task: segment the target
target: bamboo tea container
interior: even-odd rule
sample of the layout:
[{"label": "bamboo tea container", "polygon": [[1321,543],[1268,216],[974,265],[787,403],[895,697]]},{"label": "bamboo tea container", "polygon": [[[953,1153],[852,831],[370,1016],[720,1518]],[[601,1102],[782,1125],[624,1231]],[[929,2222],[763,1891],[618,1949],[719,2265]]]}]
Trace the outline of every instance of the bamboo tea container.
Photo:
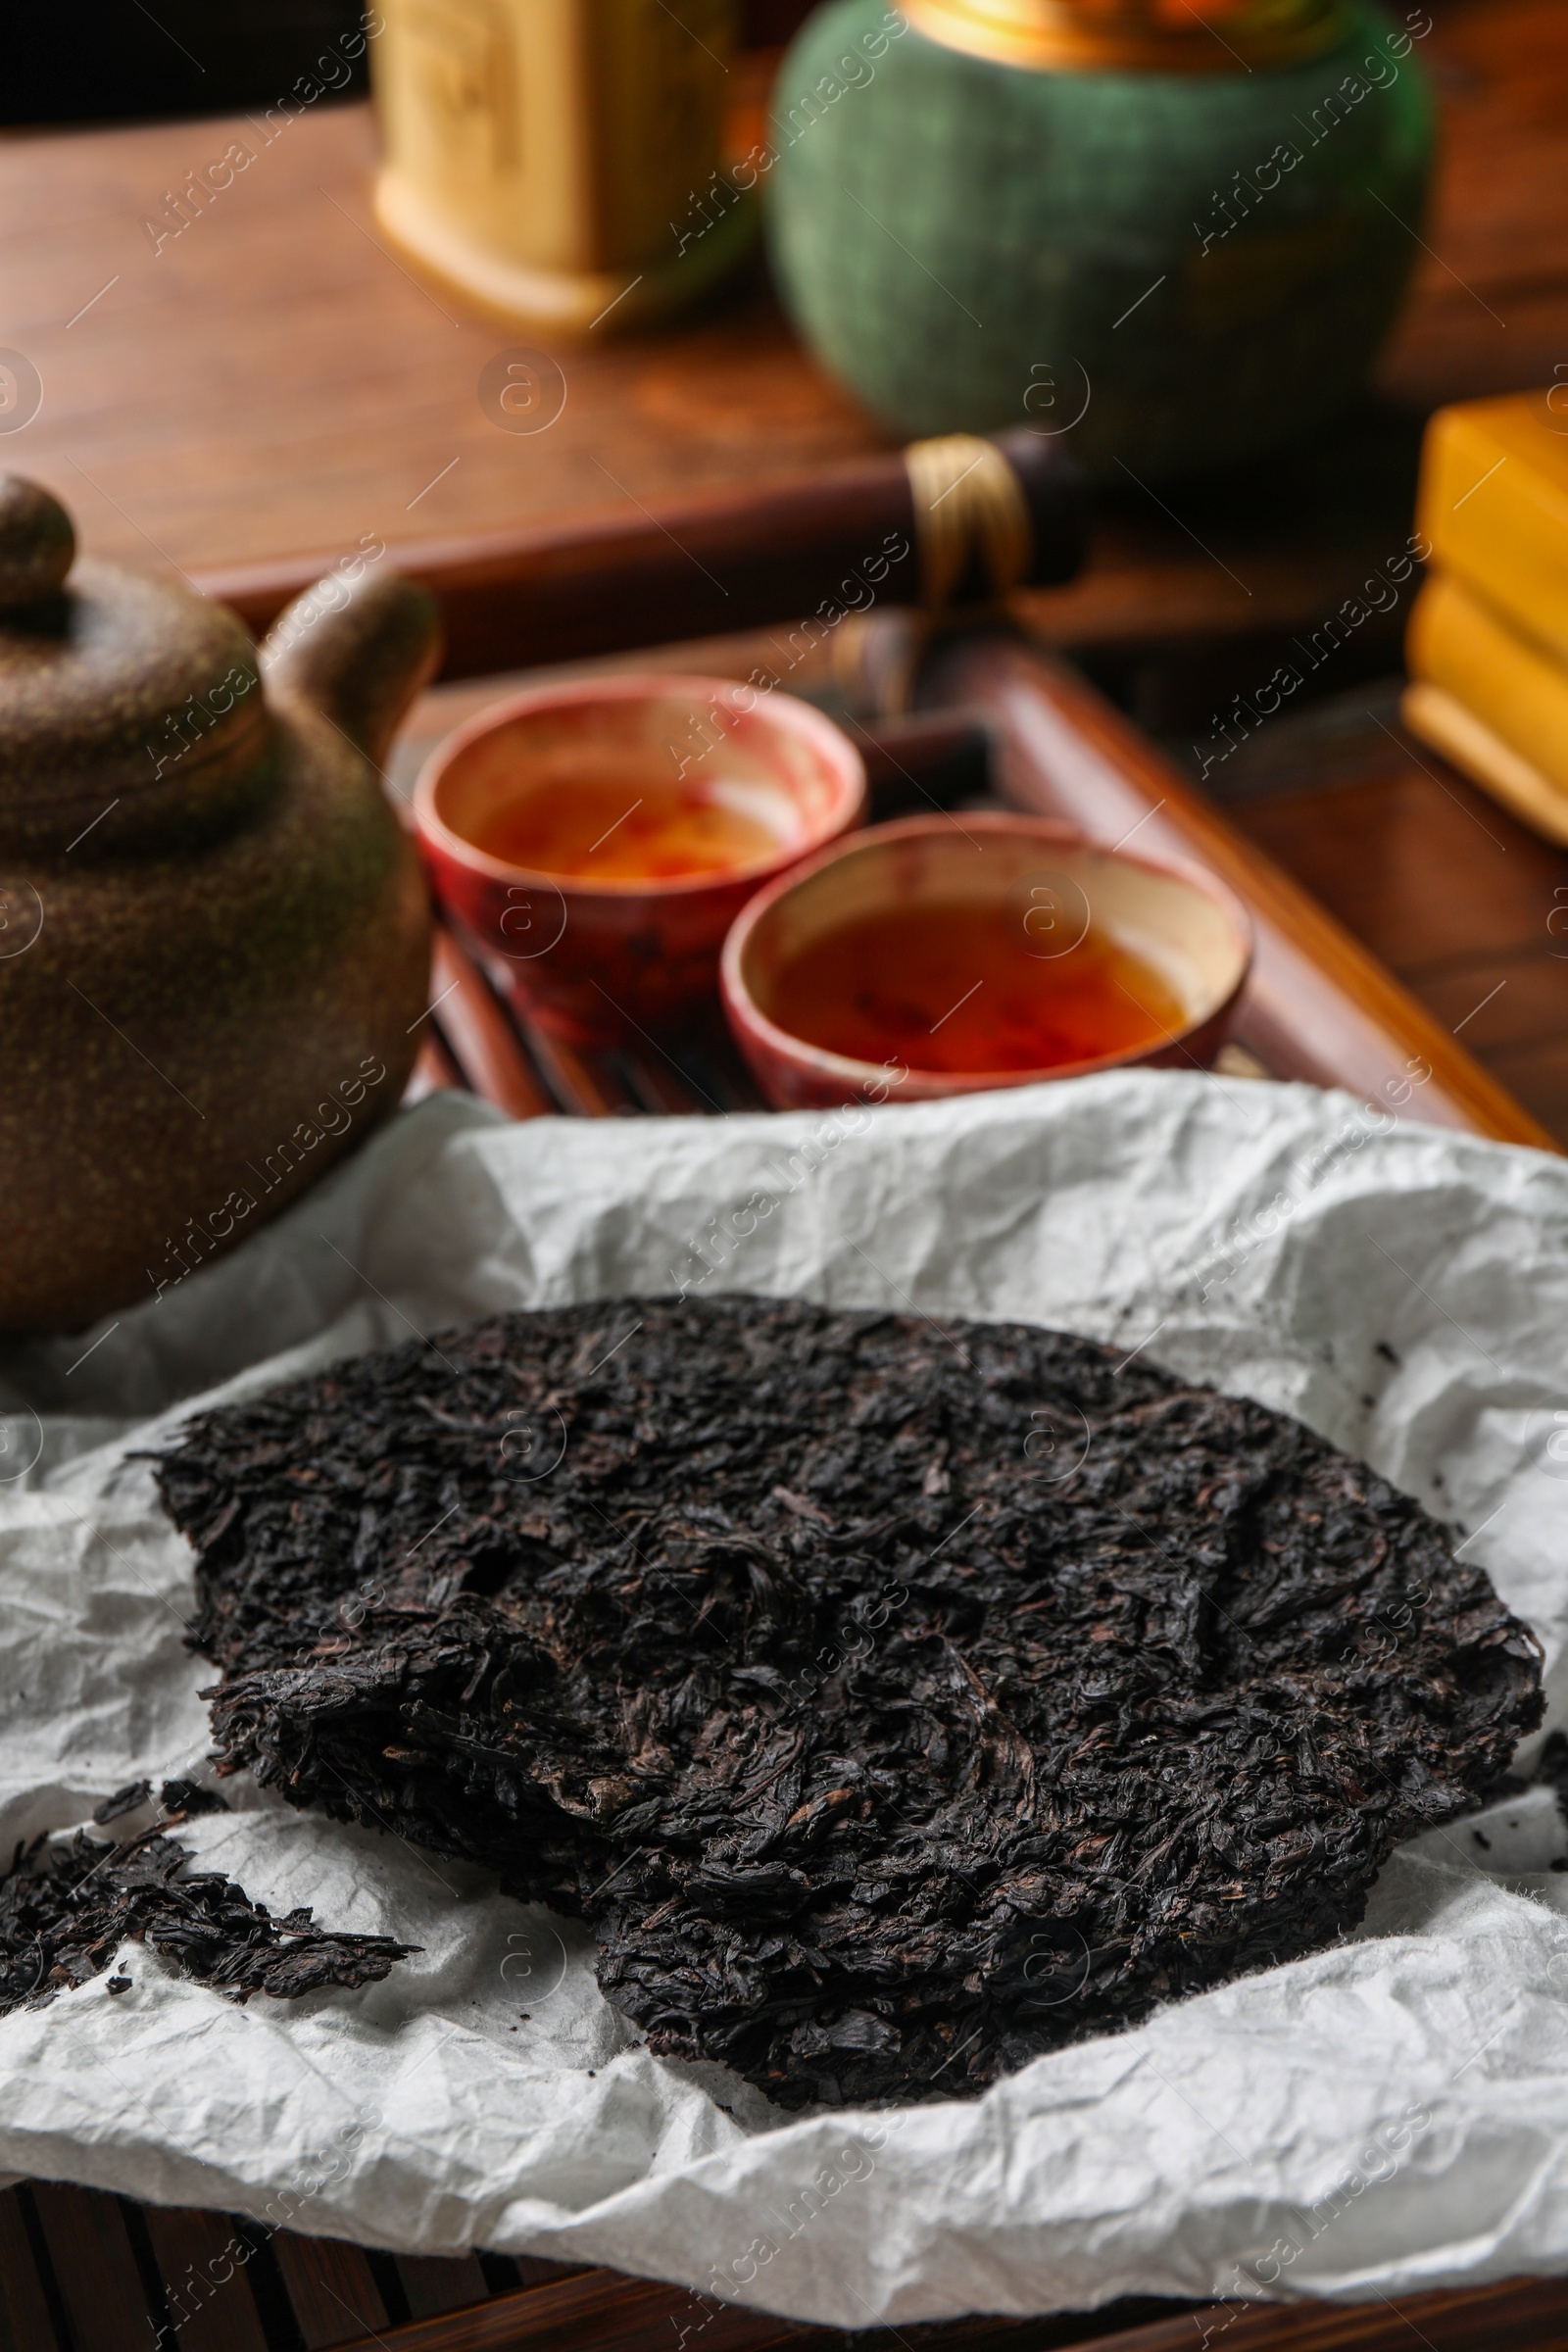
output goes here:
[{"label": "bamboo tea container", "polygon": [[667,314],[699,296],[732,266],[753,236],[753,210],[716,176],[739,0],[380,0],[384,27],[372,46],[372,74],[384,147],[375,202],[381,227],[408,260],[460,298],[503,322],[576,332],[616,330]]}]

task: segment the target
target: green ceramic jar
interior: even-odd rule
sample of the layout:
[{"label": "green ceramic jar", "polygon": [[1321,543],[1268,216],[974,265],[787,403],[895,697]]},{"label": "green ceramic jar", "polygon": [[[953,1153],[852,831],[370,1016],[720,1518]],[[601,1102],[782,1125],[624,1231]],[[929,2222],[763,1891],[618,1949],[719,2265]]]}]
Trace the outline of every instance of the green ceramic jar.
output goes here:
[{"label": "green ceramic jar", "polygon": [[884,0],[832,0],[810,19],[786,59],[775,92],[769,149],[760,157],[777,280],[801,331],[826,367],[901,436],[1018,425],[1060,433],[1097,474],[1169,477],[1259,457],[1331,418],[1361,391],[1416,257],[1433,147],[1433,109],[1419,45],[1431,21],[1419,7],[1395,18],[1368,0],[1348,0],[1321,24],[1317,54],[1251,70],[1212,49],[1223,70],[1158,71],[1008,64],[930,36]]}]

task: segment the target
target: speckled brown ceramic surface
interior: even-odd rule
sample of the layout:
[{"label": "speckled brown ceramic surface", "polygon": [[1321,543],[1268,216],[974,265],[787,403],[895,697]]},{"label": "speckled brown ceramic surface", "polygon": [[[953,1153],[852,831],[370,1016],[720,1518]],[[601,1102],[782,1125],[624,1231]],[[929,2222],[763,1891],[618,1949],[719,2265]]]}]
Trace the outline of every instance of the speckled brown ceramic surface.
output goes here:
[{"label": "speckled brown ceramic surface", "polygon": [[83,563],[57,585],[72,546],[69,518],[33,485],[0,482],[0,1163],[5,1167],[5,1248],[0,1253],[0,1330],[77,1328],[106,1312],[161,1297],[277,1210],[395,1107],[414,1057],[427,982],[429,910],[417,860],[379,784],[378,764],[399,716],[434,667],[439,630],[431,599],[372,564],[298,601],[258,654],[232,615],[178,589]]}]

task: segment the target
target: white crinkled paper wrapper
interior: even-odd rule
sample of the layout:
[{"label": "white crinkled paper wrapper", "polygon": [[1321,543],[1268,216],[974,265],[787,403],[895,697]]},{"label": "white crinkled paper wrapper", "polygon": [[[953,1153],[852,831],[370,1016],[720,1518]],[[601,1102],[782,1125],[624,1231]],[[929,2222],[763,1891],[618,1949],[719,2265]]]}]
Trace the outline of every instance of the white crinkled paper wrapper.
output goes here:
[{"label": "white crinkled paper wrapper", "polygon": [[[720,2069],[656,2062],[597,1992],[584,1930],[499,1897],[484,1874],[285,1807],[232,1781],[233,1813],[192,1821],[179,1835],[260,1901],[424,1946],[380,1985],[236,2008],[128,1944],[121,1997],[100,1978],[48,2007],[0,2020],[0,2169],[255,2214],[406,2252],[488,2247],[612,2265],[838,2326],[1095,2305],[1121,2294],[1367,2295],[1568,2267],[1568,1880],[1547,1867],[1568,1842],[1545,1790],[1402,1848],[1382,1875],[1364,1929],[1332,1949],[1168,2008],[1139,2030],[1047,2056],[976,2101],[786,2120]],[[802,1294],[835,1304],[1058,1323],[1297,1414],[1469,1532],[1466,1548],[1544,1642],[1556,1719],[1568,1671],[1568,1487],[1546,1447],[1568,1396],[1568,1163],[1367,1114],[1346,1097],[1172,1075],[1128,1074],[873,1114],[511,1125],[453,1097],[403,1117],[271,1229],[89,1343],[12,1344],[0,1362],[12,1452],[37,1465],[0,1487],[0,1839],[76,1824],[122,1784],[198,1769],[207,1742],[202,1663],[183,1648],[191,1555],[161,1514],[140,1447],[166,1441],[191,1407],[497,1309],[687,1287]]]}]

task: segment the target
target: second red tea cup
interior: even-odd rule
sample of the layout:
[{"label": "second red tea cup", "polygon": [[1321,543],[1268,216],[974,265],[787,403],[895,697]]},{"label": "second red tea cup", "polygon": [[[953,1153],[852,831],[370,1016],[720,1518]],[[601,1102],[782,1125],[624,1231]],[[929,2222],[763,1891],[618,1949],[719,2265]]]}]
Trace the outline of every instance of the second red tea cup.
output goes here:
[{"label": "second red tea cup", "polygon": [[719,949],[731,922],[757,889],[859,822],[866,799],[863,765],[852,743],[829,719],[797,699],[719,679],[640,673],[533,689],[491,707],[441,745],[423,769],[415,792],[416,830],[439,897],[492,959],[505,959],[517,1001],[540,1024],[579,1044],[615,1044],[641,1030],[674,1027],[715,991]]},{"label": "second red tea cup", "polygon": [[1067,825],[1004,811],[963,811],[874,826],[756,895],[728,936],[721,964],[724,1004],[733,1034],[773,1108],[823,1107],[856,1102],[933,1100],[1133,1065],[1204,1067],[1224,1041],[1250,964],[1251,932],[1246,911],[1218,879],[1186,861],[1096,846]]}]

